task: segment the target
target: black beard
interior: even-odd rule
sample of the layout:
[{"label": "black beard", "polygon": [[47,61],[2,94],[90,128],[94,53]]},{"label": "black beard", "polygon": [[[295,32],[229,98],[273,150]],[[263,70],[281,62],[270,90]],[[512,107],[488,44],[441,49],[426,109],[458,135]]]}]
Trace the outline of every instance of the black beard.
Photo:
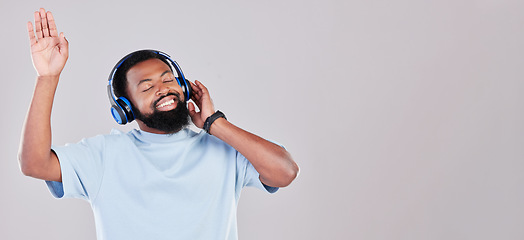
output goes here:
[{"label": "black beard", "polygon": [[[146,115],[142,114],[136,107],[135,115],[136,119],[140,120],[148,127],[168,133],[174,133],[179,131],[185,127],[189,125],[189,112],[187,107],[185,103],[180,101],[177,95],[176,102],[177,105],[175,109],[168,111],[158,111],[155,107],[152,114]],[[160,101],[159,98],[156,102]]]}]

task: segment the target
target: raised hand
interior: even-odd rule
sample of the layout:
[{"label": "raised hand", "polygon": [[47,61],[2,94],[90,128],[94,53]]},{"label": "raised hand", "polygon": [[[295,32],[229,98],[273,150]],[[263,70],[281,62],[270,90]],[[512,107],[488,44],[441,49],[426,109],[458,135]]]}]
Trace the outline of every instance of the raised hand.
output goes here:
[{"label": "raised hand", "polygon": [[196,112],[194,104],[189,102],[188,107],[189,113],[193,123],[199,128],[203,128],[205,120],[215,112],[214,106],[209,93],[206,87],[200,82],[196,80],[195,83],[190,83],[193,91],[191,99],[194,101],[200,110],[199,112]]},{"label": "raised hand", "polygon": [[68,56],[68,43],[63,33],[58,34],[55,22],[51,12],[47,12],[42,7],[40,10],[34,13],[35,28],[30,21],[27,25],[31,47],[31,52],[33,64],[37,72],[38,76],[55,77],[59,76],[66,63]]},{"label": "raised hand", "polygon": [[[236,126],[224,118],[219,118],[211,126],[209,133],[231,146],[247,158],[260,175],[259,177],[263,184],[273,187],[284,187],[288,185],[295,179],[298,174],[299,169],[289,153],[282,147],[244,130]],[[207,88],[200,81],[196,81],[190,84],[193,90],[191,99],[196,103],[194,104],[190,102],[188,106],[189,113],[193,122],[197,127],[202,128],[206,119],[215,112],[214,106]],[[200,111],[196,113],[195,104],[197,105]]]}]

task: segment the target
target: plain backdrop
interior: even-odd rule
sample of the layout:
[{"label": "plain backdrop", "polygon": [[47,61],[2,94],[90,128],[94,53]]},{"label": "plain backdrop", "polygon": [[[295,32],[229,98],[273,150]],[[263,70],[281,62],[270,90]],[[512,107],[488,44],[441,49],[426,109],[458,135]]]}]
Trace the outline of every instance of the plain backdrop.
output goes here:
[{"label": "plain backdrop", "polygon": [[59,31],[63,31],[70,43],[70,55],[57,90],[52,117],[53,143],[59,145],[110,132],[113,127],[126,131],[137,125],[119,126],[111,118],[106,91],[107,77],[114,64],[128,52],[147,48],[163,50],[177,60],[188,78],[201,80],[209,89],[216,107],[226,113],[231,122],[261,136],[284,144],[301,167],[301,174],[292,185],[271,196],[253,188],[244,190],[238,208],[239,239],[363,239],[367,240],[446,239],[524,239],[524,78],[524,2],[519,0],[367,1],[337,0],[239,1],[132,1],[0,0],[1,52],[0,62],[1,84],[0,239],[95,239],[94,219],[89,204],[77,199],[55,200],[42,181],[23,176],[18,168],[17,151],[23,122],[32,94],[36,74],[32,66],[26,24],[40,6],[54,13]]}]

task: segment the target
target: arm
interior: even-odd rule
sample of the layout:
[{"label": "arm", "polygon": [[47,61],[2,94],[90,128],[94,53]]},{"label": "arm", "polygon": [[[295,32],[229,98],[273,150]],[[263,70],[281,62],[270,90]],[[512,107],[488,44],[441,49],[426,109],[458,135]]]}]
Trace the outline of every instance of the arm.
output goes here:
[{"label": "arm", "polygon": [[59,79],[59,76],[68,58],[68,43],[63,33],[58,34],[53,16],[50,12],[49,13],[42,9],[34,14],[35,30],[29,21],[27,25],[31,47],[31,52],[33,64],[37,73],[36,82],[32,100],[24,123],[18,157],[22,172],[26,175],[45,180],[56,181],[61,181],[60,165],[57,157],[51,149],[51,127],[50,120],[52,107],[55,93]]},{"label": "arm", "polygon": [[[266,185],[274,187],[284,187],[290,184],[296,177],[299,170],[298,166],[293,160],[289,153],[283,148],[277,145],[244,130],[234,125],[223,118],[218,118],[212,125],[210,129],[210,133],[227,143],[245,156],[260,174],[260,180]],[[193,90],[193,94],[192,99],[197,105],[201,112],[196,112],[193,103],[189,103],[189,109],[191,118],[193,122],[197,127],[202,128],[205,120],[216,111],[215,110],[207,89],[201,82],[195,80],[195,84],[191,83]]]}]

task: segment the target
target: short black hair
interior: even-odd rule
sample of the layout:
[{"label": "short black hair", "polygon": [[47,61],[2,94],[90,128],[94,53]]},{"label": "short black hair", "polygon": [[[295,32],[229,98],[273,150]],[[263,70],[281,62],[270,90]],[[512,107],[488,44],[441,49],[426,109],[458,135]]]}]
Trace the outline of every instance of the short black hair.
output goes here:
[{"label": "short black hair", "polygon": [[151,59],[159,59],[168,65],[172,72],[171,66],[168,62],[165,57],[152,50],[139,50],[128,55],[122,64],[119,66],[114,75],[112,82],[114,93],[117,98],[121,97],[125,97],[130,100],[127,94],[127,79],[126,75],[130,68],[141,62]]}]

